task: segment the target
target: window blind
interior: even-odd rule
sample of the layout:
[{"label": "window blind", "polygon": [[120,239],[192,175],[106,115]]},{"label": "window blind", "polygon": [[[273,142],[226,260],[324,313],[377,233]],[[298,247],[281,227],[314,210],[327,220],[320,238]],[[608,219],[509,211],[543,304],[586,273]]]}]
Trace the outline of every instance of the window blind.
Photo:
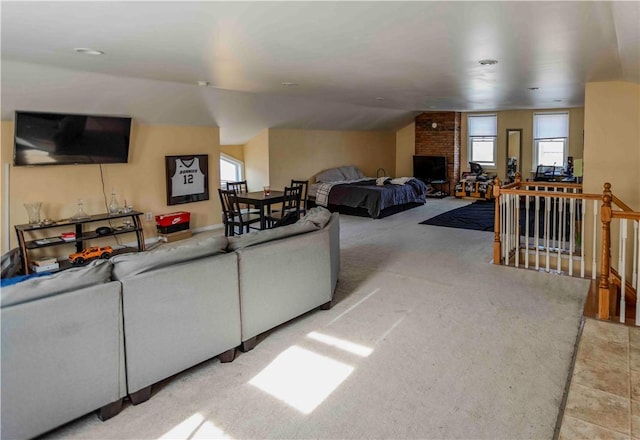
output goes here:
[{"label": "window blind", "polygon": [[489,137],[497,135],[497,115],[475,115],[468,117],[468,137],[482,137],[484,136]]},{"label": "window blind", "polygon": [[545,113],[543,114],[534,114],[534,139],[540,139],[567,138],[569,133],[569,113]]}]

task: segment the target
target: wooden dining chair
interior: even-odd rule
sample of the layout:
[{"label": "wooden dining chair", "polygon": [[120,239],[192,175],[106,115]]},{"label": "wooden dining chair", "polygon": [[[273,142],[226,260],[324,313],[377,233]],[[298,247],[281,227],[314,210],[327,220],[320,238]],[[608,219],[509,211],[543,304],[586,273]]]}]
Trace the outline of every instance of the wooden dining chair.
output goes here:
[{"label": "wooden dining chair", "polygon": [[261,219],[259,214],[254,214],[242,213],[238,202],[235,190],[228,190],[218,189],[223,213],[223,222],[225,226],[225,236],[231,236],[236,235],[236,225],[238,228],[238,235],[242,235],[245,231],[249,232],[252,224],[259,223]]},{"label": "wooden dining chair", "polygon": [[299,186],[302,187],[301,197],[300,214],[302,216],[306,215],[308,208],[308,192],[309,180],[297,180],[291,179],[291,187]]},{"label": "wooden dining chair", "polygon": [[277,211],[272,211],[267,217],[267,221],[270,227],[274,227],[278,222],[282,222],[286,217],[288,221],[295,222],[300,218],[300,210],[302,186],[284,187],[284,195],[281,209]]},{"label": "wooden dining chair", "polygon": [[[247,181],[243,180],[244,181],[226,182],[226,186],[227,190],[234,190],[237,192],[248,192],[248,188]],[[240,209],[243,214],[255,214],[260,212],[258,209],[250,207],[250,205],[244,204],[240,204]]]}]

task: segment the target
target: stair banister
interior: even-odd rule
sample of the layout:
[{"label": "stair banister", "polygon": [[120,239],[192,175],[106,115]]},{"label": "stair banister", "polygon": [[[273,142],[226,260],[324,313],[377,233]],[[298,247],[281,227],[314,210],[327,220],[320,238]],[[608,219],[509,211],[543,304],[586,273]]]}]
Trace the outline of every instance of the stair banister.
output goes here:
[{"label": "stair banister", "polygon": [[493,260],[493,264],[501,264],[501,252],[500,225],[501,221],[500,204],[500,179],[495,176],[493,188],[493,192],[495,203],[494,226]]}]

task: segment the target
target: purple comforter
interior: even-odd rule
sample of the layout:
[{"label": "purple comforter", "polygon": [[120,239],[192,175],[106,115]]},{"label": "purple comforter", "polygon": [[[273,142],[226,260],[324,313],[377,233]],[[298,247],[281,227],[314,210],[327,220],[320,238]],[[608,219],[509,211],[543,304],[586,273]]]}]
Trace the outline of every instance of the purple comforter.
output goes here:
[{"label": "purple comforter", "polygon": [[330,205],[339,205],[348,206],[354,208],[366,208],[371,218],[378,218],[382,210],[393,206],[402,205],[410,203],[426,203],[426,185],[421,181],[417,179],[412,179],[403,185],[385,184],[377,187],[375,179],[351,183],[339,184],[333,186],[330,191],[328,201]]}]

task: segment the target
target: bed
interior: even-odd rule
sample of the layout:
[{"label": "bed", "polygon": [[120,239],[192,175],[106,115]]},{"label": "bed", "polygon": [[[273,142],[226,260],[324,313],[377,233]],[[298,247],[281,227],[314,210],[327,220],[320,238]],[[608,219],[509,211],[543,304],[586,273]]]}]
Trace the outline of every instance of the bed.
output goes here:
[{"label": "bed", "polygon": [[382,218],[407,209],[426,204],[426,185],[420,180],[410,177],[393,179],[389,177],[375,178],[367,177],[357,168],[353,166],[346,166],[326,170],[316,176],[316,182],[309,187],[309,200],[311,205],[325,206],[330,210],[352,215],[368,216],[375,219]]}]

